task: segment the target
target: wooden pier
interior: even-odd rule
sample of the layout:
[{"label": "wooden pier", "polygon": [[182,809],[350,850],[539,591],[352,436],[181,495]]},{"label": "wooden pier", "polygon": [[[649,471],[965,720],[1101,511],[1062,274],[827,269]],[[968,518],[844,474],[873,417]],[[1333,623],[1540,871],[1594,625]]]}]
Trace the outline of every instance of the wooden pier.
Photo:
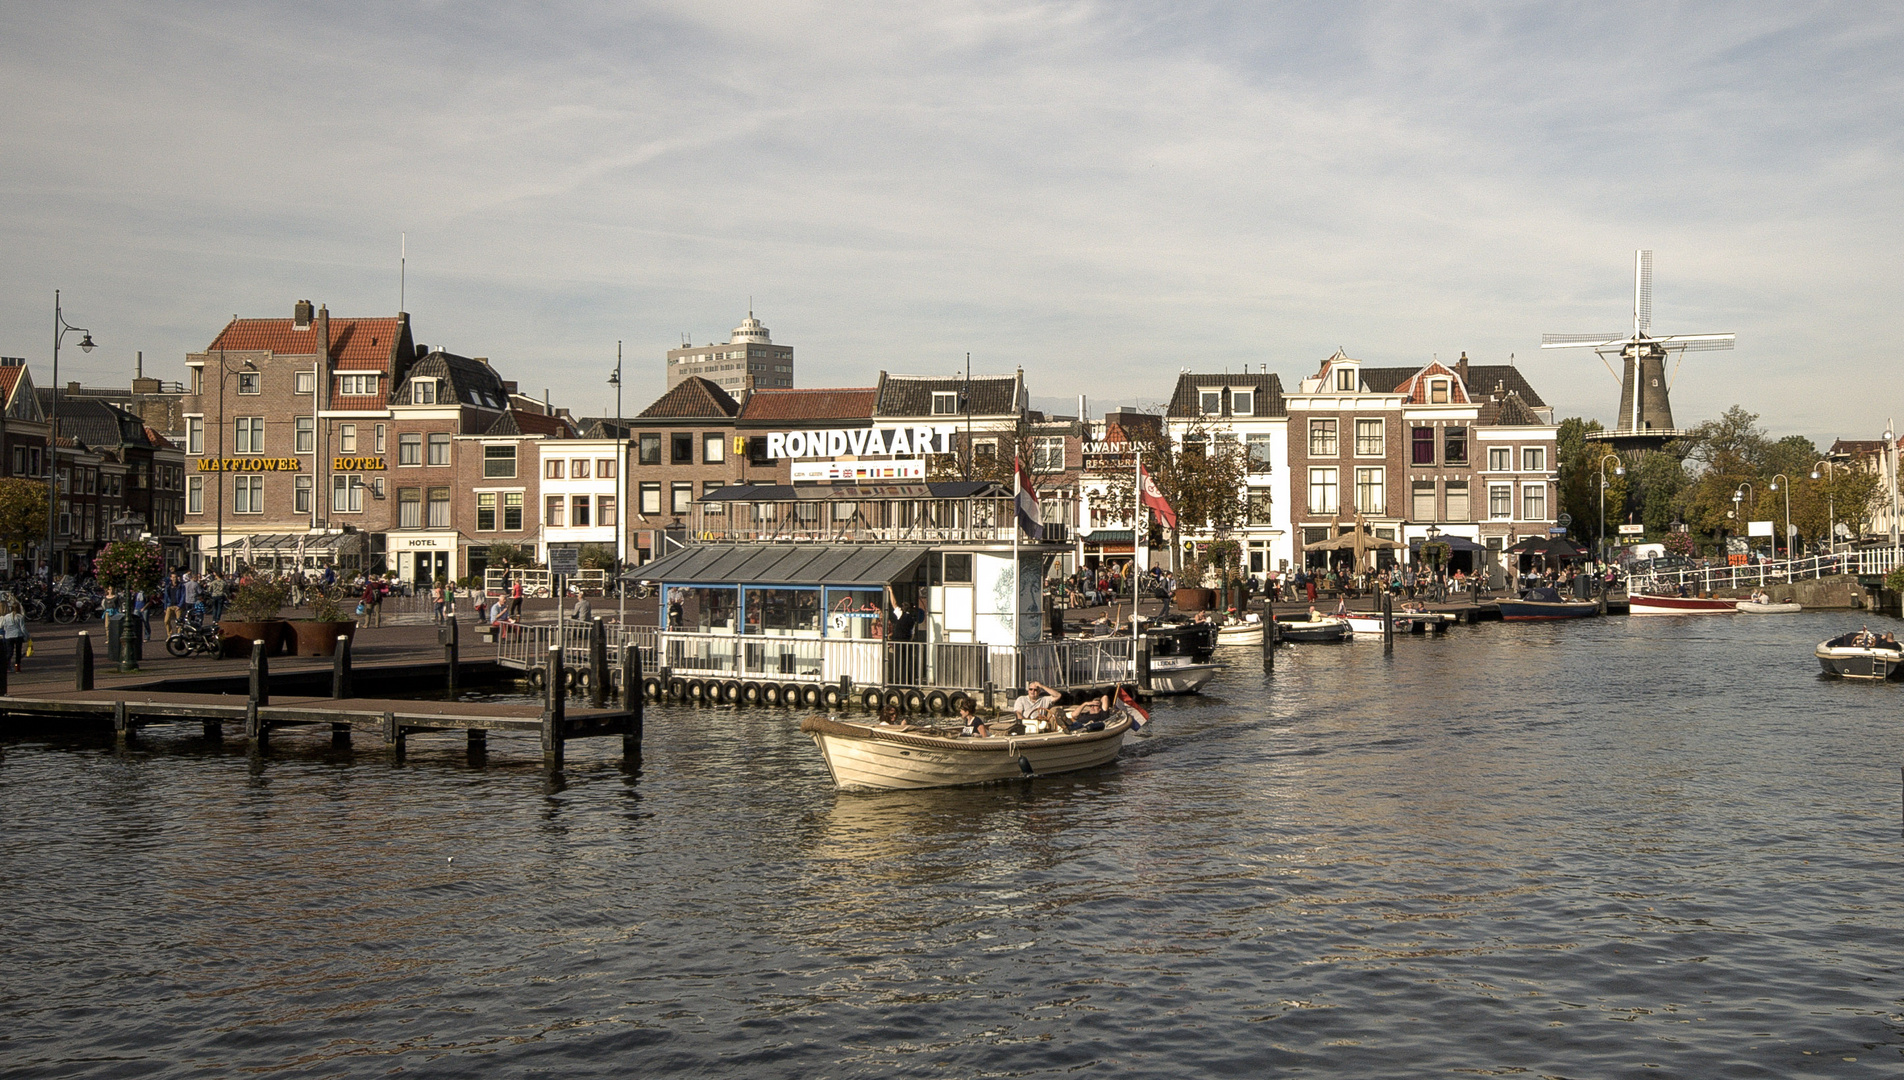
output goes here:
[{"label": "wooden pier", "polygon": [[[480,670],[497,671],[495,664],[467,665],[458,658],[455,623],[443,630],[446,663],[385,665],[352,669],[349,639],[339,637],[331,671],[306,670],[278,677],[275,688],[263,642],[254,642],[249,673],[96,688],[91,638],[83,632],[76,643],[73,689],[8,694],[4,667],[0,665],[0,715],[58,725],[107,726],[124,742],[146,725],[200,723],[208,739],[222,737],[225,725],[237,726],[259,751],[267,749],[273,729],[327,726],[334,745],[348,746],[357,731],[375,732],[396,758],[404,756],[408,735],[464,731],[471,753],[485,751],[490,731],[537,733],[545,765],[560,767],[568,740],[620,735],[625,760],[639,759],[642,730],[640,655],[632,646],[621,651],[619,672],[609,672],[605,655],[598,654],[584,678],[570,680],[560,649],[550,649],[543,672],[542,703],[496,703],[357,695],[357,685],[457,689]],[[570,708],[566,688],[573,682],[585,687],[587,707]],[[610,708],[611,683],[623,687],[620,706]]]}]

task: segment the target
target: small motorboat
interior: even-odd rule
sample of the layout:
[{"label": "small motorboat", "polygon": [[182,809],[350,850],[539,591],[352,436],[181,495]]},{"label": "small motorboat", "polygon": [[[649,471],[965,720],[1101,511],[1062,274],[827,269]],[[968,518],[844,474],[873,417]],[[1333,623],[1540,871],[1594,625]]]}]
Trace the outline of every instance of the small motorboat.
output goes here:
[{"label": "small motorboat", "polygon": [[1262,645],[1265,626],[1259,617],[1253,617],[1257,621],[1242,621],[1219,624],[1215,624],[1217,645],[1224,646]]},{"label": "small motorboat", "polygon": [[1163,695],[1180,695],[1196,693],[1216,675],[1223,665],[1209,662],[1199,662],[1189,657],[1154,658],[1150,662],[1150,685],[1153,693]]},{"label": "small motorboat", "polygon": [[933,729],[902,730],[815,716],[804,719],[799,728],[814,739],[838,788],[850,791],[899,790],[963,785],[1080,770],[1103,765],[1115,759],[1125,737],[1137,719],[1130,706],[1119,703],[1098,730],[980,737]]},{"label": "small motorboat", "polygon": [[1739,610],[1738,601],[1730,598],[1712,597],[1682,597],[1674,595],[1634,593],[1629,596],[1629,613],[1633,615],[1685,614],[1729,614]]},{"label": "small motorboat", "polygon": [[1555,588],[1538,587],[1522,591],[1518,599],[1497,601],[1503,621],[1537,621],[1591,617],[1599,613],[1597,604],[1593,601],[1563,599]]},{"label": "small motorboat", "polygon": [[1212,655],[1218,640],[1218,626],[1208,623],[1146,625],[1143,630],[1151,645],[1150,686],[1154,694],[1178,695],[1195,693],[1213,678],[1222,665],[1212,663]]},{"label": "small motorboat", "polygon": [[1736,609],[1740,613],[1765,615],[1798,613],[1803,610],[1802,605],[1795,602],[1776,603],[1772,602],[1762,602],[1746,600],[1738,603]]},{"label": "small motorboat", "polygon": [[1338,616],[1326,616],[1318,619],[1292,620],[1277,620],[1277,629],[1279,640],[1291,643],[1337,642],[1347,640],[1352,632],[1349,619]]},{"label": "small motorboat", "polygon": [[[1382,615],[1378,612],[1350,612],[1343,616],[1348,620],[1354,638],[1378,638],[1384,635]],[[1415,616],[1405,613],[1395,612],[1392,619],[1395,634],[1405,634],[1414,632],[1416,628]]]},{"label": "small motorboat", "polygon": [[1815,655],[1820,661],[1824,673],[1847,678],[1882,680],[1897,678],[1904,667],[1904,647],[1894,641],[1885,641],[1864,629],[1824,641],[1815,648]]}]

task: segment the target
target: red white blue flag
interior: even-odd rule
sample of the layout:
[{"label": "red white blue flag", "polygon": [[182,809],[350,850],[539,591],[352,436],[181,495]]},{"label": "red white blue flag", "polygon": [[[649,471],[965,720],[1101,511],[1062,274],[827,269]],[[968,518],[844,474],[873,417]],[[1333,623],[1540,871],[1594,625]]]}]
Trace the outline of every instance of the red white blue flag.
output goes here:
[{"label": "red white blue flag", "polygon": [[1039,503],[1029,475],[1021,458],[1015,458],[1015,501],[1020,524],[1028,536],[1035,540],[1042,540],[1044,533]]},{"label": "red white blue flag", "polygon": [[1143,708],[1124,686],[1119,685],[1117,692],[1117,698],[1119,702],[1132,716],[1132,727],[1140,731],[1150,718],[1149,712]]}]

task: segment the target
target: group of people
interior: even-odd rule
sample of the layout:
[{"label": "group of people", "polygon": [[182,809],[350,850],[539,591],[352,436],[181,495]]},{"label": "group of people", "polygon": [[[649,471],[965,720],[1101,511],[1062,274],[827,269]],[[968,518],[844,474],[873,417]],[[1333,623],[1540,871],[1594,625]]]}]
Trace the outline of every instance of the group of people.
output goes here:
[{"label": "group of people", "polygon": [[[1036,681],[1028,681],[1023,694],[1014,701],[1009,719],[989,721],[979,717],[970,698],[959,696],[955,709],[961,736],[979,738],[1011,735],[1102,730],[1112,718],[1114,707],[1111,695],[1107,694],[1068,708],[1060,704],[1061,696],[1049,686]],[[908,723],[895,706],[888,705],[880,711],[876,725],[898,731],[926,730]]]}]

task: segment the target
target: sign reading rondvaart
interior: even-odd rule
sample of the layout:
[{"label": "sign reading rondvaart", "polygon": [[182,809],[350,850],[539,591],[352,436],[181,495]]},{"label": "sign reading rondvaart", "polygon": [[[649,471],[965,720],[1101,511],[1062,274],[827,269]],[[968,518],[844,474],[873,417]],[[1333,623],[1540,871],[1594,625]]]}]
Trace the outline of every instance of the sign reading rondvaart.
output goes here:
[{"label": "sign reading rondvaart", "polygon": [[904,456],[953,452],[952,441],[959,429],[956,425],[921,425],[908,427],[833,429],[768,433],[766,449],[768,458],[815,458],[853,456]]}]

